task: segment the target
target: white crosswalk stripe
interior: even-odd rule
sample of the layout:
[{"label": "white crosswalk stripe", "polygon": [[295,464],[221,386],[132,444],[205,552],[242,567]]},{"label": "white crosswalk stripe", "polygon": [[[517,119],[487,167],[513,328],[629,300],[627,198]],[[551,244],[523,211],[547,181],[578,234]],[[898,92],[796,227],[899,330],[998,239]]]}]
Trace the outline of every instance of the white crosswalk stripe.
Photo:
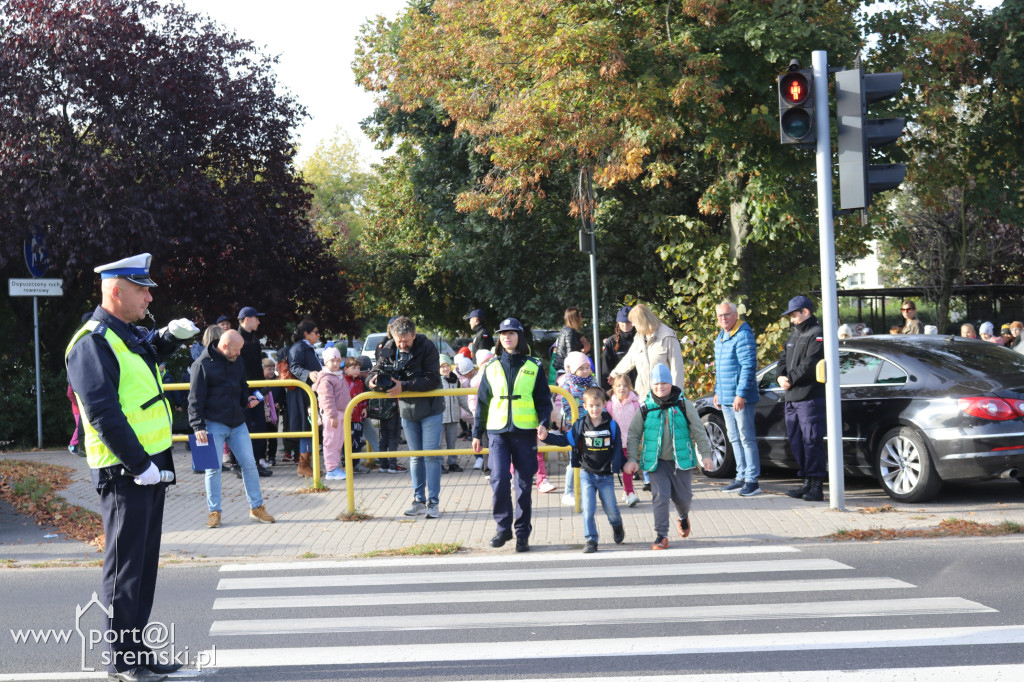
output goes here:
[{"label": "white crosswalk stripe", "polygon": [[[1024,626],[980,620],[997,609],[956,595],[914,595],[915,585],[887,576],[842,576],[855,568],[830,559],[770,556],[799,553],[798,547],[709,547],[662,552],[604,552],[585,558],[565,553],[415,560],[295,562],[223,566],[222,574],[260,572],[260,576],[220,578],[210,635],[218,639],[214,655],[218,669],[288,666],[359,666],[435,664],[439,662],[496,663],[519,660],[527,649],[531,659],[563,660],[626,656],[691,656],[699,654],[961,647],[1024,644]],[[799,670],[750,675],[644,675],[650,680],[769,680],[838,679],[828,671]],[[954,667],[906,668],[913,680],[958,679]],[[892,669],[841,671],[843,680],[871,681],[892,678]],[[1020,679],[1024,666],[992,666],[990,679]],[[643,626],[661,627],[672,636],[609,636],[609,632],[632,632]],[[913,618],[924,616],[950,617],[950,627],[916,627]],[[738,623],[730,635],[710,634],[713,623]],[[855,622],[880,618],[891,625],[856,629]],[[475,631],[500,628],[501,637],[473,636]],[[595,636],[578,639],[583,622]],[[309,636],[317,636],[320,646],[305,646]],[[572,665],[558,679],[574,679]],[[516,679],[542,682],[542,678],[516,675]],[[720,597],[728,603],[708,603],[707,597]],[[788,627],[758,625],[783,621]]]}]

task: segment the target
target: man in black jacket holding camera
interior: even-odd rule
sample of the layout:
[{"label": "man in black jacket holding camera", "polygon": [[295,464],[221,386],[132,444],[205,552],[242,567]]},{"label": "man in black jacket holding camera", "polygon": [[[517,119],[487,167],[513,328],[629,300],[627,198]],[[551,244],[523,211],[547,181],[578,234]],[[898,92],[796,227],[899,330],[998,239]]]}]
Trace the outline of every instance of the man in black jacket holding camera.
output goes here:
[{"label": "man in black jacket holding camera", "polygon": [[793,329],[778,361],[777,376],[778,383],[785,391],[785,421],[791,449],[800,468],[799,475],[804,478],[803,487],[786,492],[788,496],[811,501],[823,501],[822,485],[826,476],[826,455],[824,445],[826,430],[826,401],[824,385],[816,380],[816,365],[824,356],[822,326],[813,314],[814,304],[808,297],[800,295],[791,299],[783,316],[788,316]]},{"label": "man in black jacket holding camera", "polygon": [[[399,414],[410,451],[440,450],[444,402],[443,396],[416,398],[401,398],[402,392],[427,392],[440,388],[440,364],[438,349],[425,335],[416,333],[415,323],[405,316],[396,318],[387,326],[391,338],[381,348],[374,366],[367,377],[368,387],[398,398]],[[410,456],[409,465],[414,493],[413,505],[403,513],[409,516],[425,514],[427,518],[438,518],[441,474],[441,459],[437,456]]]}]

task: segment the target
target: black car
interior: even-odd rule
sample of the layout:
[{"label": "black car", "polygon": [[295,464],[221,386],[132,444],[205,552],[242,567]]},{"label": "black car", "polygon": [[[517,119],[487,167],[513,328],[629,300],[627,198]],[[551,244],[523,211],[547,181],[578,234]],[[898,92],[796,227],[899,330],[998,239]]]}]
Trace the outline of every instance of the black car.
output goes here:
[{"label": "black car", "polygon": [[[892,498],[913,503],[936,497],[944,480],[1022,477],[1024,469],[1024,355],[991,343],[952,336],[919,335],[911,336],[871,336],[839,341],[844,466],[847,473],[875,477]],[[755,426],[762,466],[798,469],[788,445],[784,416],[784,392],[777,384],[774,363],[758,372],[760,399],[756,406]],[[695,403],[714,447],[713,468],[705,473],[714,478],[734,475],[735,464],[721,413],[713,404],[712,396],[704,396]]]}]

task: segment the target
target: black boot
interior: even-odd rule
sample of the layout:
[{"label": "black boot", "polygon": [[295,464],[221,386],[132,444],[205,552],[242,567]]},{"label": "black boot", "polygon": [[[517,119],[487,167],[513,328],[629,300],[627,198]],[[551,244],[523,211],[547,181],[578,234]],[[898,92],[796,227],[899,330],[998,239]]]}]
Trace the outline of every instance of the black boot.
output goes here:
[{"label": "black boot", "polygon": [[808,492],[802,497],[806,501],[823,501],[823,489],[822,491],[823,482],[823,478],[812,478],[810,481],[810,486]]},{"label": "black boot", "polygon": [[802,487],[797,489],[790,490],[786,492],[786,495],[798,499],[803,498],[805,494],[807,494],[811,487],[811,479],[805,477]]}]

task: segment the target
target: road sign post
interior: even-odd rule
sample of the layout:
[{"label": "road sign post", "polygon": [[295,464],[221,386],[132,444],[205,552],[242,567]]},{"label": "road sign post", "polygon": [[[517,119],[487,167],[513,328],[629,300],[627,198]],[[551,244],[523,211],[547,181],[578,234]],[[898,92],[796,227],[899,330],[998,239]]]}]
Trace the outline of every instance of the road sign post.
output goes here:
[{"label": "road sign post", "polygon": [[38,296],[63,296],[62,279],[12,278],[9,281],[9,296],[31,296],[33,301],[33,318],[35,361],[35,374],[37,413],[37,447],[41,449],[43,445],[41,405],[41,389],[40,366],[38,303]]}]

